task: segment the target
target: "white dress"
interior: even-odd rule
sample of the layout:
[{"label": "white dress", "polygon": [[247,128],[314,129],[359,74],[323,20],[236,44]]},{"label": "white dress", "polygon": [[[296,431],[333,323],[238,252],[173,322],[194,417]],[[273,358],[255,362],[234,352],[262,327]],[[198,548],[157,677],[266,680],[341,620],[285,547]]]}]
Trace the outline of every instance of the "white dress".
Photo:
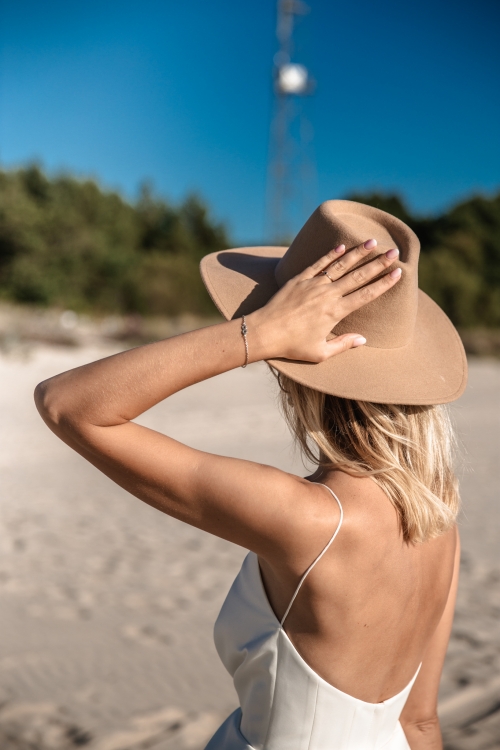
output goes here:
[{"label": "white dress", "polygon": [[247,555],[223,605],[215,625],[215,644],[221,660],[233,679],[241,706],[228,717],[209,742],[205,750],[383,750],[410,750],[399,720],[400,715],[418,673],[400,693],[380,703],[369,703],[353,697],[337,689],[320,677],[301,657],[283,629],[283,623],[306,576],[330,546],[341,527],[343,515],[340,502],[333,492],[327,488],[336,499],[341,511],[340,522],[331,540],[303,576],[281,622],[275,616],[264,589],[257,556],[251,552]]}]

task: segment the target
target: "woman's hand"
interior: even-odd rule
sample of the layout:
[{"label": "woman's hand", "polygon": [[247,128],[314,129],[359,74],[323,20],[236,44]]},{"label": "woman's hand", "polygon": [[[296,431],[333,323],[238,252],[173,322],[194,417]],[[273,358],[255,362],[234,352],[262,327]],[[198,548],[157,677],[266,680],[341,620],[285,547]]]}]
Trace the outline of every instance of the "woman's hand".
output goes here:
[{"label": "woman's hand", "polygon": [[441,731],[437,714],[429,720],[416,723],[411,723],[401,722],[405,735],[411,750],[443,750],[443,744]]},{"label": "woman's hand", "polygon": [[401,269],[397,268],[374,280],[398,258],[399,250],[392,249],[369,262],[353,270],[354,266],[376,248],[376,240],[371,239],[346,254],[344,245],[340,245],[285,284],[263,308],[246,317],[250,338],[253,334],[258,342],[259,358],[265,359],[282,358],[314,362],[321,362],[340,352],[366,343],[365,339],[355,332],[328,339],[332,330],[343,318],[379,296],[397,283],[401,276]]}]

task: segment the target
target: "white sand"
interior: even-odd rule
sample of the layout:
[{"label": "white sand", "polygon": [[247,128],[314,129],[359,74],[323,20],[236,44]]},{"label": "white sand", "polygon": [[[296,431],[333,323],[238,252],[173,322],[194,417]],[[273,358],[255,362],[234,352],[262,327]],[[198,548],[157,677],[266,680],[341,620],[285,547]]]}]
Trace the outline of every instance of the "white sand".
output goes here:
[{"label": "white sand", "polygon": [[[37,382],[53,374],[107,354],[107,350],[39,348],[25,360],[12,355],[0,359],[1,393],[0,460],[2,464],[0,590],[2,614],[0,637],[0,704],[0,741],[13,726],[19,738],[1,749],[24,748],[21,732],[38,732],[38,750],[57,750],[83,744],[101,750],[200,747],[220,720],[237,704],[231,681],[219,662],[212,641],[212,628],[217,612],[245,551],[168,518],[126,494],[55,438],[41,422],[32,403],[32,391]],[[500,363],[480,361],[472,362],[469,390],[453,411],[467,451],[467,469],[463,477],[464,513],[461,524],[464,553],[464,573],[454,637],[443,683],[444,696],[469,682],[486,680],[500,665],[498,622],[500,610],[499,588],[500,506],[497,500],[500,457]],[[299,457],[293,453],[287,431],[275,407],[275,383],[261,364],[198,385],[153,408],[141,421],[204,450],[261,461],[304,474]]]}]

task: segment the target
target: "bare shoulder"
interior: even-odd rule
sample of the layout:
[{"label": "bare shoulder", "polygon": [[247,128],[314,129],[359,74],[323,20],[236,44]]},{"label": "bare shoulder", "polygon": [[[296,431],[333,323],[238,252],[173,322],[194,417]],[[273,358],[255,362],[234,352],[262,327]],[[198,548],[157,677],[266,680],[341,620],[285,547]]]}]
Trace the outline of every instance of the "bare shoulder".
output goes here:
[{"label": "bare shoulder", "polygon": [[385,492],[369,477],[355,477],[340,471],[330,472],[327,482],[330,488],[334,491],[342,505],[344,511],[343,536],[349,538],[353,543],[356,539],[363,540],[368,536],[372,537],[377,534],[397,533],[399,522],[397,511]]},{"label": "bare shoulder", "polygon": [[[329,486],[339,498],[344,510],[343,536],[353,542],[357,539],[364,542],[368,539],[380,538],[401,537],[399,515],[397,510],[383,489],[379,486],[369,477],[354,477],[340,471],[335,471],[330,474],[327,481]],[[417,546],[423,550],[441,550],[448,548],[454,551],[457,537],[455,525],[441,535]]]},{"label": "bare shoulder", "polygon": [[440,578],[444,590],[449,588],[457,542],[457,532],[455,526],[438,536],[420,544],[407,544],[402,537],[399,513],[385,492],[370,477],[354,477],[338,470],[329,474],[328,484],[338,497],[344,509],[344,519],[342,528],[335,545],[335,557],[338,564],[363,565],[369,560],[381,568],[401,563]]},{"label": "bare shoulder", "polygon": [[259,553],[260,557],[267,561],[275,570],[286,571],[292,576],[301,575],[308,566],[315,554],[320,552],[330,539],[337,528],[341,518],[340,508],[330,492],[321,483],[281,473],[269,487],[268,507],[274,506],[272,525],[271,544]]},{"label": "bare shoulder", "polygon": [[[283,482],[282,487],[287,486],[287,501],[276,529],[272,554],[265,556],[272,565],[295,574],[300,573],[309,565],[314,556],[324,548],[338,527],[341,520],[341,507],[343,512],[342,529],[336,540],[334,557],[345,562],[356,556],[356,549],[365,554],[368,543],[372,540],[384,540],[397,538],[399,531],[397,512],[387,496],[370,478],[353,477],[336,470],[319,479],[316,474],[308,480],[295,477]],[[331,491],[337,497],[340,506],[332,496]],[[277,549],[280,556],[274,555]]]}]

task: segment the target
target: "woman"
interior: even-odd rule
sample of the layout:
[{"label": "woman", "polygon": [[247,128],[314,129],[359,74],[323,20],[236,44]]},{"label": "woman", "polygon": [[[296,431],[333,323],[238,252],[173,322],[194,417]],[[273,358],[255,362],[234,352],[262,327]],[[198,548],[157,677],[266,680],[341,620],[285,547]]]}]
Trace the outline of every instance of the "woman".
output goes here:
[{"label": "woman", "polygon": [[[383,211],[347,201],[330,201],[317,208],[289,248],[249,248],[213,254],[202,261],[202,278],[227,322],[136,349],[58,375],[36,387],[36,404],[47,425],[64,441],[122,487],[162,512],[251,550],[219,614],[215,634],[219,655],[234,679],[241,705],[225,722],[208,745],[209,750],[405,750],[442,748],[436,709],[439,680],[453,617],[459,550],[455,521],[458,499],[450,458],[451,430],[441,404],[459,397],[466,384],[466,363],[459,337],[444,313],[417,288],[418,239],[406,225]],[[241,365],[268,360],[280,380],[286,414],[304,450],[317,462],[317,471],[306,480],[264,465],[202,453],[134,423],[133,418],[181,389]]]}]

